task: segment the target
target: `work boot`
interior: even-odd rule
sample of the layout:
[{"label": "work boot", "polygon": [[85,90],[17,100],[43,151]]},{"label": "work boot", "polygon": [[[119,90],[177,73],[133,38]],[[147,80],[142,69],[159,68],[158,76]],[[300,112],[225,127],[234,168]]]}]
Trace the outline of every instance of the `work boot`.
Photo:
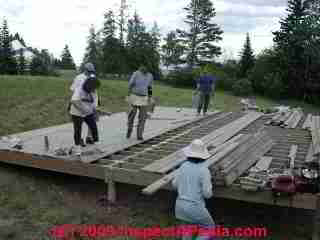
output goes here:
[{"label": "work boot", "polygon": [[90,137],[87,137],[86,140],[86,144],[92,144],[90,145],[94,144],[94,140]]},{"label": "work boot", "polygon": [[83,148],[84,147],[87,145],[85,144],[83,139],[81,137],[80,144]]}]

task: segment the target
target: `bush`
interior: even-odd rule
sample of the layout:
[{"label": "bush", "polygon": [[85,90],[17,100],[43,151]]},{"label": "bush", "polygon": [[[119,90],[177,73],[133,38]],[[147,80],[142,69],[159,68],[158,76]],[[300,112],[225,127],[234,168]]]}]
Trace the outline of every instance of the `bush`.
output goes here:
[{"label": "bush", "polygon": [[232,88],[232,92],[237,96],[248,96],[252,94],[253,92],[253,90],[251,82],[247,79],[239,79],[233,84]]},{"label": "bush", "polygon": [[193,87],[193,89],[196,85],[195,81],[199,75],[198,76],[197,70],[182,69],[178,69],[168,74],[165,79],[165,82],[176,87]]}]

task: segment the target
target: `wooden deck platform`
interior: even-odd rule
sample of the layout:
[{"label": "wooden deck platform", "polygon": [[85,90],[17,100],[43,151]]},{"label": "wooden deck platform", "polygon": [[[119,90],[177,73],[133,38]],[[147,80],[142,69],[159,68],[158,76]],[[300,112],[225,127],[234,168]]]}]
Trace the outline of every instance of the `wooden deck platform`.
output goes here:
[{"label": "wooden deck platform", "polygon": [[[199,130],[200,134],[196,136],[204,137],[246,115],[244,112],[230,113],[213,112],[206,117],[196,117],[194,110],[158,107],[152,118],[147,121],[145,133],[145,142],[135,141],[135,135],[129,140],[125,139],[126,125],[126,113],[116,114],[109,118],[105,117],[100,120],[99,125],[102,140],[99,147],[103,153],[87,155],[80,160],[69,156],[57,157],[51,151],[46,152],[44,144],[44,136],[48,136],[51,150],[57,147],[67,147],[72,146],[72,125],[68,124],[17,134],[9,137],[17,137],[23,140],[24,146],[22,150],[11,149],[6,141],[0,141],[0,162],[19,165],[82,176],[86,176],[103,180],[138,185],[144,187],[149,185],[165,176],[169,172],[159,172],[145,171],[147,167],[177,151],[188,144],[193,138],[190,132]],[[297,168],[306,160],[311,141],[310,132],[301,128],[305,118],[302,118],[296,129],[286,129],[274,126],[265,126],[276,143],[264,156],[272,156],[271,168],[281,168],[286,164],[289,158],[290,149],[293,143],[298,146],[294,164]],[[256,192],[248,192],[241,189],[237,181],[230,187],[216,187],[214,196],[250,202],[269,204],[273,204],[273,199],[270,191]],[[285,198],[277,200],[277,205],[308,209],[315,209],[316,201],[315,196],[308,194],[298,194],[290,204],[290,199]],[[271,116],[261,114],[251,123],[239,130],[238,134],[254,133],[270,120]],[[210,130],[201,130],[201,126],[207,124]],[[162,189],[172,189],[169,184]],[[185,137],[180,139],[179,135]],[[92,150],[88,147],[87,151]]]}]

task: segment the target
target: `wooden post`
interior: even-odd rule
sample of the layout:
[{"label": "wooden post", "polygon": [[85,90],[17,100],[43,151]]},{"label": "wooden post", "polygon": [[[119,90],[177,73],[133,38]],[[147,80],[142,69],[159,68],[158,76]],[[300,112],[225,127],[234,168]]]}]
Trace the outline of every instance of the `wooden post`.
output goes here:
[{"label": "wooden post", "polygon": [[45,150],[47,152],[48,152],[50,148],[49,143],[48,136],[44,136]]},{"label": "wooden post", "polygon": [[108,182],[108,201],[112,203],[115,203],[116,201],[116,189],[114,181],[111,179],[109,179]]}]

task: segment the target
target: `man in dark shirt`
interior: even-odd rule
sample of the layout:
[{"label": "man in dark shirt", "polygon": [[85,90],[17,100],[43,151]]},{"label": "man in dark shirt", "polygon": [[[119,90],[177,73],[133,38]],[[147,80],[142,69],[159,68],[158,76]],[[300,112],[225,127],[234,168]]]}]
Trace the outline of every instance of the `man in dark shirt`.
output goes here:
[{"label": "man in dark shirt", "polygon": [[196,89],[200,94],[200,100],[197,111],[199,116],[201,112],[202,109],[203,111],[203,115],[206,115],[210,101],[210,98],[215,88],[216,78],[211,75],[210,74],[208,70],[204,70],[199,78],[196,82],[197,84],[197,89]]}]

